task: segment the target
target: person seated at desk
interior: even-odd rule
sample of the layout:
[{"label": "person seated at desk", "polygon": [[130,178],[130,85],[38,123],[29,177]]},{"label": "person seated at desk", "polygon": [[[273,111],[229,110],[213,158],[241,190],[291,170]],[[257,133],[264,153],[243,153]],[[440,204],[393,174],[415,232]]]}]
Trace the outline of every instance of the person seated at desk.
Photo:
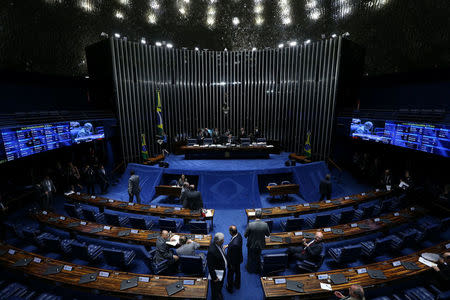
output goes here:
[{"label": "person seated at desk", "polygon": [[202,129],[198,129],[197,136],[197,142],[198,144],[202,144],[205,137],[204,130]]},{"label": "person seated at desk", "polygon": [[246,138],[248,138],[248,136],[244,129],[245,128],[241,128],[238,136],[239,139]]},{"label": "person seated at desk", "polygon": [[354,284],[349,287],[349,296],[344,296],[341,292],[337,291],[336,290],[334,294],[338,299],[353,300],[365,300],[364,291],[362,286],[355,284]]},{"label": "person seated at desk", "polygon": [[200,248],[200,244],[191,240],[192,239],[187,239],[187,237],[183,235],[184,236],[180,236],[179,241],[180,245],[176,252],[178,256],[199,256],[203,258],[204,258],[204,253],[196,253],[196,250]]},{"label": "person seated at desk", "polygon": [[307,260],[315,263],[319,261],[323,248],[323,236],[322,232],[318,231],[315,234],[315,238],[308,242],[307,242],[305,238],[303,240],[303,246],[293,247],[289,247],[287,252],[289,259],[295,259],[301,261]]},{"label": "person seated at desk", "polygon": [[183,187],[185,182],[187,182],[187,180],[184,174],[182,174],[177,183],[177,184],[179,187]]},{"label": "person seated at desk", "polygon": [[234,137],[230,134],[229,134],[226,139],[226,144],[235,144],[236,142]]},{"label": "person seated at desk", "polygon": [[259,127],[255,127],[254,131],[251,136],[253,142],[256,142],[258,138],[261,138],[262,137],[260,132],[258,128]]},{"label": "person seated at desk", "polygon": [[446,252],[441,255],[441,256],[438,262],[437,261],[437,266],[432,267],[437,273],[438,281],[444,285],[444,284],[449,282],[450,280],[450,252]]},{"label": "person seated at desk", "polygon": [[219,144],[221,141],[221,136],[219,131],[218,128],[214,128],[214,131],[212,133],[213,143],[215,144]]},{"label": "person seated at desk", "polygon": [[169,266],[175,265],[174,264],[178,261],[179,257],[176,255],[172,254],[172,253],[169,246],[166,242],[172,240],[168,231],[166,230],[162,230],[160,235],[157,239],[156,244],[156,251],[154,257],[153,255],[153,260],[156,264],[160,263],[165,260],[167,260]]}]

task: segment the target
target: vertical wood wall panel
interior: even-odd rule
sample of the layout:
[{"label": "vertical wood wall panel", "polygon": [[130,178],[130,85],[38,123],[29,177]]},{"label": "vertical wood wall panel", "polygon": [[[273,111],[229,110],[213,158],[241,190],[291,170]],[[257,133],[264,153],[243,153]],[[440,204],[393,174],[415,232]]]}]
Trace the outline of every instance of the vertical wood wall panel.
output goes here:
[{"label": "vertical wood wall panel", "polygon": [[[164,130],[168,134],[169,148],[179,139],[188,136],[196,137],[199,127],[218,128],[223,132],[229,127],[236,135],[241,127],[251,133],[256,125],[268,139],[278,140],[285,151],[301,152],[307,137],[307,132],[311,130],[311,141],[312,151],[316,158],[323,159],[328,156],[331,144],[341,46],[341,38],[335,38],[296,47],[250,51],[199,51],[150,46],[116,39],[111,39],[116,100],[124,157],[127,162],[140,160],[141,132],[146,134],[148,147],[152,155],[161,151],[160,146],[156,143],[157,123],[156,107],[157,103],[157,90],[160,90]],[[230,110],[228,114],[224,114],[222,110],[226,100]]]}]

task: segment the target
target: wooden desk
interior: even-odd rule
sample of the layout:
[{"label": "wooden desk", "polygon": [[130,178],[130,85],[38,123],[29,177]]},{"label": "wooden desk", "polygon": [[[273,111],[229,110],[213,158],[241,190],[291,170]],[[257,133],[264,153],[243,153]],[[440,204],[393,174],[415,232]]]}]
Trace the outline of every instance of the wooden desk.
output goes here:
[{"label": "wooden desk", "polygon": [[164,185],[158,185],[160,186],[156,186],[155,189],[156,195],[163,195],[175,197],[180,198],[182,189],[183,188],[178,186]]},{"label": "wooden desk", "polygon": [[164,160],[164,158],[165,158],[163,154],[159,154],[161,155],[157,155],[156,157],[152,157],[143,162],[143,164],[148,165],[153,165],[159,162]]},{"label": "wooden desk", "polygon": [[267,187],[270,196],[284,195],[293,194],[297,194],[299,191],[299,185],[297,184],[282,184],[284,185],[268,186]]},{"label": "wooden desk", "polygon": [[113,210],[136,214],[157,216],[169,218],[176,218],[192,220],[194,219],[199,220],[211,220],[211,227],[213,227],[213,221],[215,210],[213,209],[208,209],[209,214],[207,216],[203,217],[200,212],[194,211],[176,206],[176,208],[167,206],[151,205],[132,203],[110,199],[98,196],[94,198],[88,194],[78,193],[73,193],[69,195],[65,195],[66,199],[72,202],[83,203],[98,207],[102,213],[105,209]]},{"label": "wooden desk", "polygon": [[[125,243],[139,244],[147,246],[155,246],[157,237],[148,238],[148,234],[159,234],[159,231],[141,230],[124,227],[109,226],[111,229],[104,229],[99,232],[90,232],[96,228],[105,228],[105,225],[69,217],[47,211],[45,215],[43,211],[31,215],[39,222],[39,223],[67,231],[73,233],[81,234],[103,239],[107,239]],[[211,240],[211,235],[176,233],[176,235],[183,235],[190,236],[195,242],[199,243],[202,249],[206,249],[209,247]],[[125,231],[129,231],[129,235],[119,236],[119,233]],[[80,224],[82,221],[86,223],[85,225]],[[134,233],[130,231],[130,230],[134,230]]]},{"label": "wooden desk", "polygon": [[[51,283],[57,282],[72,288],[93,292],[96,290],[108,295],[114,295],[120,297],[134,298],[139,295],[148,298],[183,298],[206,299],[208,290],[208,282],[207,278],[186,277],[157,276],[146,274],[139,274],[89,267],[52,259],[33,253],[27,252],[9,245],[0,245],[0,251],[6,251],[0,258],[0,265],[4,268],[21,273],[29,275],[42,280],[47,280]],[[170,284],[185,280],[194,280],[194,285],[184,285],[185,289],[169,297],[166,291],[165,287]],[[137,286],[124,290],[120,289],[121,281],[137,277],[141,280],[147,280],[149,282],[139,281]],[[44,273],[49,266],[68,266],[71,271],[63,269],[60,273],[49,275],[44,275]],[[83,284],[79,283],[81,276],[94,273],[98,275],[95,281]],[[26,266],[22,267],[17,267],[13,265],[18,261],[26,258],[40,260],[40,262],[32,261]],[[99,276],[100,272],[108,273],[108,277]],[[12,256],[8,251],[16,251]]]},{"label": "wooden desk", "polygon": [[225,146],[222,145],[218,146],[180,146],[180,152],[186,155],[184,157],[188,159],[194,156],[201,158],[200,155],[204,155],[208,154],[213,155],[220,158],[229,158],[244,157],[244,155],[248,155],[249,158],[261,157],[262,158],[270,158],[269,154],[280,154],[280,148],[273,146],[272,147],[265,145],[258,145],[242,146],[238,145],[232,146]]},{"label": "wooden desk", "polygon": [[294,160],[301,163],[310,163],[312,160],[306,156],[302,155],[298,155],[294,153],[289,154],[289,160]]},{"label": "wooden desk", "polygon": [[[341,269],[322,272],[286,276],[264,277],[260,278],[266,299],[277,299],[296,296],[302,298],[308,299],[317,298],[322,298],[331,296],[334,291],[347,289],[353,284],[359,284],[365,288],[374,287],[398,280],[413,276],[432,269],[417,261],[422,252],[428,252],[441,254],[446,251],[446,247],[450,247],[449,240],[438,245],[412,254],[407,256],[399,257],[384,262],[380,262],[362,266],[355,268]],[[324,290],[320,288],[320,283],[328,283],[328,280],[318,280],[318,275],[329,274],[327,275],[342,273],[350,281],[345,284],[335,285],[331,283],[333,291]],[[304,283],[304,293],[300,293],[286,289],[286,284],[275,284],[274,279],[284,278],[287,280],[298,281]],[[383,271],[387,279],[373,279],[366,273],[358,274],[357,270],[363,268]],[[391,264],[396,261],[404,261],[415,262],[420,269],[418,270],[407,270],[402,265],[395,267]]]},{"label": "wooden desk", "polygon": [[[375,199],[375,198],[385,196],[391,193],[390,191],[373,191],[365,193],[349,196],[334,199],[304,204],[267,208],[262,208],[262,218],[278,218],[292,216],[298,216],[304,214],[316,213],[350,206],[356,206],[360,204]],[[247,221],[255,219],[255,209],[246,209]]]},{"label": "wooden desk", "polygon": [[[388,214],[378,218],[373,218],[345,224],[323,228],[302,230],[291,232],[271,233],[271,236],[282,237],[284,242],[276,242],[270,241],[270,238],[266,238],[266,249],[279,248],[284,248],[301,244],[305,234],[315,234],[315,232],[320,231],[323,233],[323,241],[326,242],[348,239],[388,229],[410,221],[415,218],[424,214],[424,210],[421,208],[416,206]],[[368,228],[361,228],[357,226],[361,224]],[[343,233],[338,233],[341,229]]]}]

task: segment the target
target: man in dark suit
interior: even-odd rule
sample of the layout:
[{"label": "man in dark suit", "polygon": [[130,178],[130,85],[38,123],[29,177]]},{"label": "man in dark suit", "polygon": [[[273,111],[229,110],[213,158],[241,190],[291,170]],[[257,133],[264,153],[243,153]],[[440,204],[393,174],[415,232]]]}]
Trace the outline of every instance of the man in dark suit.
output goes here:
[{"label": "man in dark suit", "polygon": [[324,179],[320,182],[319,189],[321,195],[320,200],[321,202],[325,197],[328,201],[328,199],[331,199],[332,186],[331,181],[331,175],[329,174],[327,174]]},{"label": "man in dark suit", "polygon": [[240,269],[240,265],[243,261],[242,248],[242,236],[237,230],[236,225],[229,226],[229,231],[232,238],[231,239],[228,245],[225,246],[227,249],[228,273],[227,278],[227,289],[231,294],[233,290],[233,284],[236,289],[240,289],[241,275]]},{"label": "man in dark suit", "polygon": [[289,247],[287,252],[289,259],[294,259],[302,261],[307,260],[311,262],[316,263],[320,260],[320,255],[323,249],[323,236],[322,232],[318,231],[315,234],[315,238],[308,242],[307,242],[306,238],[302,240],[303,246],[295,247]]},{"label": "man in dark suit", "polygon": [[203,208],[203,203],[202,199],[201,194],[200,192],[195,190],[195,186],[194,185],[190,185],[189,190],[188,190],[184,192],[186,200],[183,200],[186,205],[186,207],[192,210],[198,210],[202,208]]},{"label": "man in dark suit", "polygon": [[[210,246],[208,250],[207,257],[207,263],[209,272],[211,279],[211,285],[212,299],[223,299],[222,290],[224,282],[226,270],[227,262],[226,256],[222,246],[224,242],[224,234],[220,232],[215,234],[213,241]],[[219,278],[218,274],[221,274],[221,278]]]},{"label": "man in dark suit", "polygon": [[249,223],[244,234],[247,239],[248,259],[246,268],[249,273],[260,273],[260,258],[262,249],[265,247],[265,237],[270,235],[270,231],[267,223],[260,220],[263,213],[259,210],[255,212],[256,221]]},{"label": "man in dark suit", "polygon": [[445,286],[450,280],[450,252],[446,252],[441,255],[441,256],[438,262],[437,261],[437,266],[432,267],[437,273],[437,274],[438,283]]},{"label": "man in dark suit", "polygon": [[391,190],[392,186],[392,175],[390,169],[386,169],[383,176],[381,180],[382,187],[386,189],[387,190]]},{"label": "man in dark suit", "polygon": [[241,128],[238,136],[239,139],[246,138],[249,136],[247,134],[244,129],[245,128]]},{"label": "man in dark suit", "polygon": [[128,186],[129,202],[133,202],[134,196],[136,196],[137,202],[139,205],[141,202],[140,193],[141,189],[139,183],[140,178],[138,177],[140,176],[136,175],[134,170],[131,170],[130,173],[130,177],[128,181]]},{"label": "man in dark suit", "polygon": [[162,230],[160,235],[157,239],[156,244],[156,251],[153,257],[154,264],[155,263],[160,263],[165,260],[168,260],[168,266],[172,266],[177,262],[179,258],[177,255],[173,255],[168,244],[166,242],[170,240],[170,235],[168,231],[166,230]]}]

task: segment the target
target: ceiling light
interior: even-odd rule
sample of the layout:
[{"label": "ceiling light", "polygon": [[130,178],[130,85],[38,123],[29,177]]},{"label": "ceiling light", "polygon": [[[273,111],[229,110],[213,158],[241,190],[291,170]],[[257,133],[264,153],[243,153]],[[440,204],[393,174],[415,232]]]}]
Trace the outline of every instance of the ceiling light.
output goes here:
[{"label": "ceiling light", "polygon": [[194,48],[195,51],[199,51],[199,48],[197,47]]},{"label": "ceiling light", "polygon": [[336,38],[338,36],[336,34],[332,34],[331,36],[332,38]]},{"label": "ceiling light", "polygon": [[154,13],[150,13],[148,16],[148,22],[152,24],[155,24],[157,21],[156,15]]},{"label": "ceiling light", "polygon": [[312,20],[316,20],[320,18],[321,15],[319,10],[318,9],[314,9],[309,15],[309,16]]},{"label": "ceiling light", "polygon": [[141,42],[142,44],[146,44],[146,39],[145,38],[141,38]]},{"label": "ceiling light", "polygon": [[180,7],[182,8],[179,8],[179,12],[183,15],[187,14],[186,13],[186,11],[184,7]]},{"label": "ceiling light", "polygon": [[253,46],[252,51],[256,51],[257,49],[258,48],[254,47]]},{"label": "ceiling light", "polygon": [[173,45],[171,43],[167,43],[166,46],[168,48],[173,48]]},{"label": "ceiling light", "polygon": [[120,4],[124,5],[128,5],[129,4],[129,0],[119,0]]},{"label": "ceiling light", "polygon": [[287,18],[283,18],[282,21],[283,24],[287,25],[291,23],[291,18],[289,17],[285,17]]},{"label": "ceiling light", "polygon": [[184,0],[185,3],[189,3],[191,1],[189,0]]},{"label": "ceiling light", "polygon": [[350,35],[350,33],[349,32],[345,32],[342,36],[346,37]]},{"label": "ceiling light", "polygon": [[306,45],[311,43],[311,40],[309,39],[304,42],[305,44]]},{"label": "ceiling light", "polygon": [[118,33],[114,33],[114,37],[116,38],[120,38],[120,34]]},{"label": "ceiling light", "polygon": [[162,44],[161,42],[155,42],[155,45],[159,47],[163,45]]},{"label": "ceiling light", "polygon": [[150,6],[152,9],[157,10],[158,10],[160,6],[158,2],[154,0],[155,1],[151,1]]},{"label": "ceiling light", "polygon": [[89,12],[93,10],[93,5],[87,0],[82,0],[80,3],[80,5],[84,10]]},{"label": "ceiling light", "polygon": [[215,19],[212,17],[208,17],[207,20],[207,25],[213,25],[215,23]]},{"label": "ceiling light", "polygon": [[240,22],[239,18],[235,17],[233,17],[232,21],[233,25],[237,26]]},{"label": "ceiling light", "polygon": [[278,48],[283,48],[284,46],[283,42],[282,44],[281,42],[278,46]]},{"label": "ceiling light", "polygon": [[297,44],[297,42],[295,41],[291,41],[290,43],[289,41],[289,46],[296,46]]},{"label": "ceiling light", "polygon": [[263,6],[259,4],[255,6],[254,9],[254,13],[259,14],[263,11]]},{"label": "ceiling light", "polygon": [[123,19],[124,17],[123,13],[119,11],[118,11],[115,13],[115,17],[119,19]]},{"label": "ceiling light", "polygon": [[256,25],[260,25],[263,24],[264,20],[260,15],[258,15],[255,17],[255,21]]}]

